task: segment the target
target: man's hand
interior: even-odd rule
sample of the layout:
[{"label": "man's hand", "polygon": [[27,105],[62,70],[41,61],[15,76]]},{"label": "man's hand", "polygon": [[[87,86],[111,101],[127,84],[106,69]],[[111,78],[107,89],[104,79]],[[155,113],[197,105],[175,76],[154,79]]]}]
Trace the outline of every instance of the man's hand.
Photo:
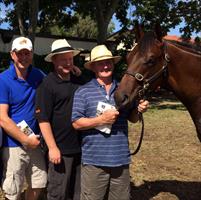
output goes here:
[{"label": "man's hand", "polygon": [[77,77],[81,75],[83,73],[81,71],[77,66],[73,65],[72,68],[71,73],[72,71],[73,75],[77,76]]},{"label": "man's hand", "polygon": [[139,103],[138,108],[138,112],[142,112],[140,113],[146,112],[146,110],[147,110],[149,106],[149,102],[146,100],[140,100]]},{"label": "man's hand", "polygon": [[119,114],[119,112],[117,110],[112,109],[108,110],[102,113],[104,114],[100,115],[101,119],[104,124],[113,124],[116,120]]},{"label": "man's hand", "polygon": [[53,163],[54,164],[60,164],[61,162],[61,154],[59,149],[57,148],[59,147],[53,147],[55,148],[50,148],[49,151],[49,161]]},{"label": "man's hand", "polygon": [[40,143],[40,139],[39,141],[40,136],[38,135],[33,134],[29,136],[28,136],[26,141],[23,145],[28,148],[34,149],[37,148]]}]

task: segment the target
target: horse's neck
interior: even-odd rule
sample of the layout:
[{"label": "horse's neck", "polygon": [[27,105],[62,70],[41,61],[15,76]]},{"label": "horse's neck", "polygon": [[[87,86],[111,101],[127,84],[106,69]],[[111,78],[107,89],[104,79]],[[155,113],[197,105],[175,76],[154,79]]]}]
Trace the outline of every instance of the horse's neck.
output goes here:
[{"label": "horse's neck", "polygon": [[172,88],[178,95],[191,96],[189,97],[196,95],[194,91],[198,92],[201,94],[201,64],[201,56],[184,51],[181,49],[171,44],[168,44],[167,52],[168,52],[170,59],[170,63],[168,63],[168,71],[169,75],[168,79],[168,83]]},{"label": "horse's neck", "polygon": [[168,65],[168,83],[178,98],[187,108],[196,126],[197,132],[199,138],[201,142],[201,56],[183,51],[181,49],[170,44],[169,46],[168,44],[168,53],[170,58],[170,62]]}]

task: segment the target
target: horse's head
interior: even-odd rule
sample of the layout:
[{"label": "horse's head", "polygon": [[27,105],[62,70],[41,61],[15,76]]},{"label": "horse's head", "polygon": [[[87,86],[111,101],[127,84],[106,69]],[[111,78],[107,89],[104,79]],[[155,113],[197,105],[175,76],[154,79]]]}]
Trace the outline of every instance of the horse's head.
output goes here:
[{"label": "horse's head", "polygon": [[122,79],[118,88],[115,93],[115,97],[116,103],[119,108],[123,108],[132,105],[133,101],[138,98],[142,98],[147,90],[154,90],[158,86],[159,86],[162,80],[162,75],[166,68],[167,64],[165,53],[165,47],[162,41],[162,36],[157,32],[150,32],[144,33],[138,28],[136,36],[138,39],[137,44],[127,56],[127,61],[128,67]]}]

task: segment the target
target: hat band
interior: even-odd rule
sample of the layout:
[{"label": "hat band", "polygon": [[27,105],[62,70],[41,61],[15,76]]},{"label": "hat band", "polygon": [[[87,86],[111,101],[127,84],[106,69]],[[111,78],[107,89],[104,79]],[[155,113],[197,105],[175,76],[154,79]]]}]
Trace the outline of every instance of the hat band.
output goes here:
[{"label": "hat band", "polygon": [[95,61],[100,58],[108,57],[113,58],[113,56],[109,55],[102,55],[104,56],[99,56],[93,59],[93,61]]},{"label": "hat band", "polygon": [[73,51],[74,49],[71,47],[61,47],[63,48],[59,48],[52,51],[51,53],[56,53],[64,51],[71,51],[69,50]]}]

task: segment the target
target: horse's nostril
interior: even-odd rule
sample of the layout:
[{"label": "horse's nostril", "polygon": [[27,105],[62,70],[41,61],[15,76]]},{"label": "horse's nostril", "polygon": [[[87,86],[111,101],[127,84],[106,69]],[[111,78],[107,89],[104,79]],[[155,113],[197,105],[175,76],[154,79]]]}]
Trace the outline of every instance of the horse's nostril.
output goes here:
[{"label": "horse's nostril", "polygon": [[127,104],[129,97],[128,99],[128,95],[124,94],[120,94],[122,95],[116,95],[115,98],[117,106],[120,108],[125,106],[125,104]]},{"label": "horse's nostril", "polygon": [[123,104],[127,102],[128,100],[128,95],[125,94],[122,99],[122,102],[121,103]]}]

